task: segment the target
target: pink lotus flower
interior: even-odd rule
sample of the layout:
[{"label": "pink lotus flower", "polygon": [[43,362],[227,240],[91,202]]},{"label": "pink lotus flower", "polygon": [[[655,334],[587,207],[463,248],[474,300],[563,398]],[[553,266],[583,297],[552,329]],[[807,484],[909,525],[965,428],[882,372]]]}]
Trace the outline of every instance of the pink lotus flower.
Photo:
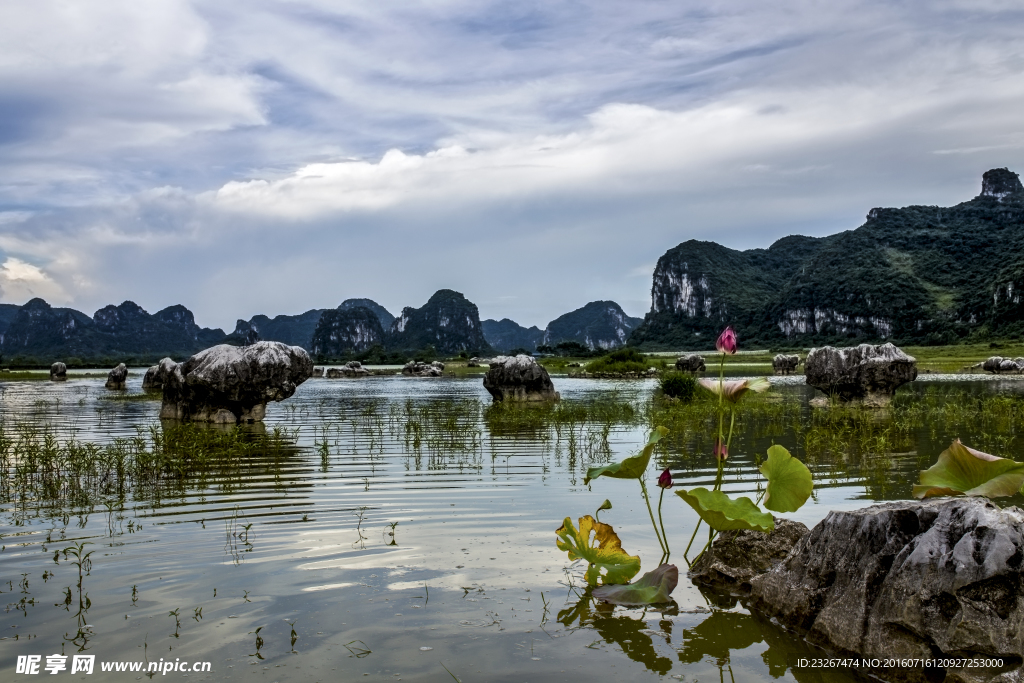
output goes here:
[{"label": "pink lotus flower", "polygon": [[731,355],[736,354],[738,346],[736,334],[730,325],[721,333],[716,342],[716,347],[719,352]]},{"label": "pink lotus flower", "polygon": [[704,388],[734,403],[738,401],[746,392],[751,391],[759,393],[768,389],[770,385],[767,379],[761,378],[723,381],[716,379],[704,378],[698,381]]},{"label": "pink lotus flower", "polygon": [[664,489],[670,488],[673,486],[671,474],[670,470],[667,467],[660,475],[658,478],[657,483],[658,486]]},{"label": "pink lotus flower", "polygon": [[722,461],[727,460],[728,456],[728,446],[720,441],[716,436],[714,447],[714,454],[717,459]]}]

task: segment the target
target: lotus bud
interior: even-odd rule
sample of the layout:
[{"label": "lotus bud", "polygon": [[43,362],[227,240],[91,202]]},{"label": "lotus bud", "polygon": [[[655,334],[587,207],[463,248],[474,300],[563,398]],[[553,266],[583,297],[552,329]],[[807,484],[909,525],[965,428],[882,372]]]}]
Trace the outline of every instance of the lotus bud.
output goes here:
[{"label": "lotus bud", "polygon": [[670,469],[666,468],[660,475],[658,478],[657,483],[658,486],[664,489],[670,488],[673,486],[671,473]]},{"label": "lotus bud", "polygon": [[736,334],[730,325],[721,333],[716,342],[716,347],[719,352],[731,355],[736,354],[738,346]]},{"label": "lotus bud", "polygon": [[727,460],[728,456],[728,446],[721,441],[720,439],[716,438],[714,446],[714,454],[717,459],[723,461]]}]

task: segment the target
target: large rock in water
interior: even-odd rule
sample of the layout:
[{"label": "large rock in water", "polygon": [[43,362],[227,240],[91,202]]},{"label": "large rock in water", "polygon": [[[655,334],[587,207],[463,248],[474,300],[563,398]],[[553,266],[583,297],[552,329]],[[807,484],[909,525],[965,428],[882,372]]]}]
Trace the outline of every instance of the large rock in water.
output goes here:
[{"label": "large rock in water", "polygon": [[799,364],[800,360],[798,355],[793,355],[777,354],[773,359],[772,363],[774,374],[783,375],[788,375],[795,371]]},{"label": "large rock in water", "polygon": [[49,375],[50,381],[65,381],[66,379],[67,369],[65,363],[61,362],[56,362],[51,365]]},{"label": "large rock in water", "polygon": [[[751,606],[789,628],[805,633],[808,641],[837,654],[873,658],[938,658],[951,657],[1003,658],[1005,664],[1019,667],[1024,653],[1024,589],[1021,570],[1024,559],[1024,513],[1016,507],[1001,509],[984,498],[957,498],[919,502],[894,502],[849,512],[832,512],[802,538],[782,563],[751,580]],[[891,680],[925,681],[924,669],[918,667],[872,671]],[[992,674],[963,672],[945,680],[990,680]],[[1023,671],[1019,669],[996,680],[1018,681]]]},{"label": "large rock in water", "polygon": [[803,523],[775,517],[775,529],[769,533],[752,530],[734,530],[722,532],[693,565],[688,574],[694,583],[718,592],[739,597],[749,595],[753,578],[773,568],[785,559],[799,540],[809,532]]},{"label": "large rock in water", "polygon": [[108,377],[104,386],[108,389],[121,390],[126,388],[126,381],[128,373],[125,363],[121,363],[108,373]]},{"label": "large rock in water", "polygon": [[678,371],[694,373],[706,371],[705,358],[699,354],[687,354],[676,359],[675,366]]},{"label": "large rock in water", "polygon": [[166,357],[157,364],[148,368],[144,376],[142,386],[143,390],[148,391],[162,391],[165,382],[172,373],[177,365],[173,359]]},{"label": "large rock in water", "polygon": [[835,396],[845,402],[857,402],[867,406],[885,406],[890,402],[895,391],[901,385],[914,380],[917,376],[916,360],[892,344],[880,345],[862,344],[856,347],[836,348],[829,346],[810,350],[805,361],[806,383],[819,389],[829,396]]},{"label": "large rock in water", "polygon": [[304,349],[279,342],[262,341],[246,347],[219,345],[205,350],[176,365],[168,359],[161,361],[157,375],[163,386],[162,418],[219,423],[230,423],[262,421],[268,401],[281,401],[293,395],[298,385],[313,375],[313,363]]},{"label": "large rock in water", "polygon": [[532,357],[521,354],[513,357],[500,356],[490,360],[490,368],[483,378],[483,386],[492,396],[495,402],[506,400],[539,401],[557,401],[561,397],[555,390],[547,370]]},{"label": "large rock in water", "polygon": [[408,376],[425,377],[442,377],[445,365],[439,361],[434,361],[429,364],[417,361],[411,360],[402,368],[402,375]]}]

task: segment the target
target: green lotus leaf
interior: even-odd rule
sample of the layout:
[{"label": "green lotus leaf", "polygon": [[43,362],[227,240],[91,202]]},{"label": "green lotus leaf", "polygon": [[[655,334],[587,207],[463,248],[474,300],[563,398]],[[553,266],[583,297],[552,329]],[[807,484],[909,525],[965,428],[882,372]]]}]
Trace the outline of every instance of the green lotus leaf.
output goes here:
[{"label": "green lotus leaf", "polygon": [[639,580],[634,583],[625,585],[607,585],[596,588],[591,592],[595,598],[611,604],[620,605],[645,605],[665,603],[670,601],[670,595],[678,583],[678,569],[675,565],[663,564],[656,569],[643,575]]},{"label": "green lotus leaf", "polygon": [[941,453],[935,465],[920,474],[920,484],[913,487],[913,494],[917,499],[943,495],[955,496],[959,495],[997,497],[1014,495],[1024,484],[1024,464],[978,451],[962,444],[958,438],[947,450]]},{"label": "green lotus leaf", "polygon": [[556,544],[560,550],[568,552],[569,559],[573,561],[580,559],[586,560],[589,564],[585,577],[588,583],[593,586],[598,585],[598,580],[605,584],[625,584],[640,571],[640,562],[639,556],[631,556],[622,549],[620,540],[610,525],[596,521],[593,517],[587,515],[580,518],[578,531],[573,525],[570,518],[566,516],[562,526],[555,532],[558,537]]},{"label": "green lotus leaf", "polygon": [[775,444],[768,449],[768,459],[759,469],[768,482],[764,499],[764,506],[769,510],[782,513],[797,511],[806,501],[812,492],[813,484],[811,472],[802,462],[792,456],[786,448]]},{"label": "green lotus leaf", "polygon": [[647,469],[656,444],[668,433],[668,429],[662,426],[658,426],[651,432],[648,442],[639,454],[627,458],[620,462],[598,467],[589,468],[584,479],[585,485],[595,478],[602,476],[627,479],[640,479]]},{"label": "green lotus leaf", "polygon": [[720,532],[730,530],[756,530],[768,532],[774,530],[774,520],[771,514],[763,512],[746,496],[734,500],[721,491],[712,491],[701,487],[689,490],[677,490],[676,494],[689,504],[710,527]]}]

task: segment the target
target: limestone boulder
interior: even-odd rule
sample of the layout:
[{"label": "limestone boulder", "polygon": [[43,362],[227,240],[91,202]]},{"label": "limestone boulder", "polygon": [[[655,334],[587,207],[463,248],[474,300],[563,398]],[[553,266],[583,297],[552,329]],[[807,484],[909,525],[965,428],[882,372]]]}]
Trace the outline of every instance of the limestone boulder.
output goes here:
[{"label": "limestone boulder", "polygon": [[822,391],[827,396],[836,396],[840,401],[858,403],[868,406],[884,406],[889,404],[898,387],[917,378],[918,372],[915,359],[890,343],[882,345],[863,344],[858,346],[842,348],[826,347],[810,350],[805,361],[806,383]]},{"label": "limestone boulder", "polygon": [[[836,655],[881,658],[997,657],[1018,668],[1024,653],[1024,512],[1014,506],[1002,509],[984,498],[963,497],[925,501],[900,501],[847,512],[834,511],[799,540],[785,559],[772,569],[751,579],[750,606],[786,627],[806,635],[808,641]],[[886,679],[926,681],[922,668],[876,672]]]},{"label": "limestone boulder", "polygon": [[750,595],[752,578],[770,570],[783,561],[801,538],[809,532],[808,528],[802,523],[775,517],[775,529],[769,533],[751,530],[734,530],[721,533],[690,569],[689,576],[695,584],[713,591],[739,597]]},{"label": "limestone boulder", "polygon": [[560,397],[554,387],[547,370],[531,356],[522,354],[515,356],[499,356],[490,361],[490,368],[485,375],[483,381],[484,388],[492,395],[494,402],[506,400],[533,401],[557,401]]},{"label": "limestone boulder", "polygon": [[798,364],[799,366],[800,359],[798,355],[792,355],[776,354],[773,359],[772,364],[775,374],[780,375],[788,375],[796,371]]},{"label": "limestone boulder", "polygon": [[155,365],[148,368],[143,377],[142,388],[145,391],[158,391],[162,390],[162,382],[158,381],[159,365]]},{"label": "limestone boulder", "polygon": [[702,372],[706,370],[705,360],[703,356],[698,354],[687,354],[678,358],[675,364],[676,370],[683,372],[688,372],[693,373]]},{"label": "limestone boulder", "polygon": [[410,360],[402,369],[403,376],[426,377],[442,377],[445,365],[439,361],[434,361],[429,364],[417,361]]},{"label": "limestone boulder", "polygon": [[997,356],[993,356],[985,360],[981,365],[983,370],[994,374],[1017,373],[1024,371],[1024,357],[1019,357],[1014,359]]},{"label": "limestone boulder", "polygon": [[157,374],[162,383],[163,393],[162,418],[203,422],[233,423],[262,421],[268,402],[284,400],[294,394],[296,387],[313,375],[313,364],[305,349],[278,342],[261,341],[245,347],[218,345],[196,354],[178,365],[165,358],[158,368]]},{"label": "limestone boulder", "polygon": [[51,365],[49,373],[49,377],[51,381],[65,381],[67,378],[67,371],[66,364],[62,362],[56,362]]},{"label": "limestone boulder", "polygon": [[106,389],[118,390],[122,390],[126,388],[126,383],[128,372],[125,363],[121,363],[108,373],[108,377],[105,384]]}]

